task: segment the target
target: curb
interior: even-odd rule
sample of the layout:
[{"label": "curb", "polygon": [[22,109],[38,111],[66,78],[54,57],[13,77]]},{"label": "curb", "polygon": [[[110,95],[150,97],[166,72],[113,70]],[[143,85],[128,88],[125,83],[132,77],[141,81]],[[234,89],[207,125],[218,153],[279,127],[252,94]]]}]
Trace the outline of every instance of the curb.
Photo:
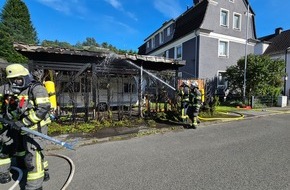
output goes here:
[{"label": "curb", "polygon": [[[76,148],[83,146],[99,143],[103,143],[112,141],[125,140],[138,137],[146,136],[154,134],[163,134],[167,132],[175,132],[185,130],[184,126],[172,125],[172,126],[160,128],[154,128],[142,127],[142,126],[137,129],[136,128],[128,129],[123,135],[120,131],[116,133],[111,136],[101,138],[93,137],[71,137],[68,135],[64,135],[56,136],[55,138],[68,143],[74,141],[78,141]],[[217,123],[235,121],[245,119],[250,119],[268,116],[271,115],[286,114],[290,114],[290,110],[284,110],[280,111],[276,110],[268,110],[252,109],[252,111],[257,112],[268,112],[260,115],[254,115],[248,116],[244,112],[244,114],[237,112],[230,112],[239,115],[237,118],[205,118],[199,117],[200,120],[209,121],[199,127],[204,127],[219,124]],[[46,145],[46,151],[50,151],[64,149],[61,146],[51,143]],[[229,114],[228,112],[224,114]]]}]

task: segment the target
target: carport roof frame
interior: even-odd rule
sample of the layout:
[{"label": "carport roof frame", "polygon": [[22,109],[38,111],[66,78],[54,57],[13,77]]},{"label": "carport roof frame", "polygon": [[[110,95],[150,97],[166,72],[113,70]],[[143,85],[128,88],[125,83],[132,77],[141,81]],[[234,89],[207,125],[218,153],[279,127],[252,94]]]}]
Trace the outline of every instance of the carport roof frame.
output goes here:
[{"label": "carport roof frame", "polygon": [[[126,69],[127,65],[126,61],[130,61],[139,66],[143,66],[144,69],[149,70],[159,71],[168,70],[176,70],[180,67],[185,66],[185,61],[155,56],[141,55],[136,54],[132,55],[126,54],[116,54],[107,49],[103,48],[99,48],[95,51],[73,49],[56,47],[47,47],[35,45],[30,45],[19,43],[14,43],[14,47],[16,51],[27,57],[34,65],[42,65],[45,69],[52,70],[61,70],[59,71],[68,70],[78,70],[86,64],[89,63],[94,63],[100,65],[105,62],[109,62],[111,67],[116,68],[120,68],[122,72],[122,70]],[[130,66],[127,67],[130,69]]]}]

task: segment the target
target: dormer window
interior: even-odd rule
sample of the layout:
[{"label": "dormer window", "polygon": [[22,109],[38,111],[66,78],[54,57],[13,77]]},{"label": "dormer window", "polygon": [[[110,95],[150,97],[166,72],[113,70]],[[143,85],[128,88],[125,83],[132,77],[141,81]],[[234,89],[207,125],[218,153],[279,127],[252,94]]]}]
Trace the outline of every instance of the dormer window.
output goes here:
[{"label": "dormer window", "polygon": [[151,40],[151,48],[154,48],[155,46],[155,40],[154,36]]},{"label": "dormer window", "polygon": [[150,48],[150,43],[151,42],[147,41],[146,46],[148,48]]},{"label": "dormer window", "polygon": [[171,35],[171,31],[169,26],[166,31],[167,31],[167,36],[170,36]]},{"label": "dormer window", "polygon": [[163,44],[164,40],[164,36],[163,31],[159,33],[159,44]]}]

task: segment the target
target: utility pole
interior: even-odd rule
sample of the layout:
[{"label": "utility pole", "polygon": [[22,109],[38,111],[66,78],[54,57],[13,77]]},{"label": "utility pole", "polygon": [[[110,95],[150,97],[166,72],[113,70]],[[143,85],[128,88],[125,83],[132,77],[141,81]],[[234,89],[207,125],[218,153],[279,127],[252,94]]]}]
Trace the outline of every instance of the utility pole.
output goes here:
[{"label": "utility pole", "polygon": [[286,91],[287,89],[286,88],[286,84],[288,79],[287,72],[287,62],[288,52],[290,49],[290,47],[287,47],[285,51],[285,69],[284,84],[284,88],[283,92],[284,90],[283,95],[286,96],[287,95]]},{"label": "utility pole", "polygon": [[244,72],[244,77],[243,92],[243,101],[245,104],[246,98],[246,79],[247,63],[247,54],[248,38],[248,32],[249,16],[249,3],[247,7],[247,12],[246,14],[247,18],[246,23],[246,36],[245,51],[245,57]]}]

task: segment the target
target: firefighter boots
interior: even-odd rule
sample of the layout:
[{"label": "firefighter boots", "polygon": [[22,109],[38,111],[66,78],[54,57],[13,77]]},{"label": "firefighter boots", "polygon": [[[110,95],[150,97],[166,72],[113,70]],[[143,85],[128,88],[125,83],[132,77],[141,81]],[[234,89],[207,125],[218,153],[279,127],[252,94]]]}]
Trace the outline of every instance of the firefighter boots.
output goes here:
[{"label": "firefighter boots", "polygon": [[11,178],[10,173],[0,173],[0,183],[3,184],[7,183],[11,181]]}]

